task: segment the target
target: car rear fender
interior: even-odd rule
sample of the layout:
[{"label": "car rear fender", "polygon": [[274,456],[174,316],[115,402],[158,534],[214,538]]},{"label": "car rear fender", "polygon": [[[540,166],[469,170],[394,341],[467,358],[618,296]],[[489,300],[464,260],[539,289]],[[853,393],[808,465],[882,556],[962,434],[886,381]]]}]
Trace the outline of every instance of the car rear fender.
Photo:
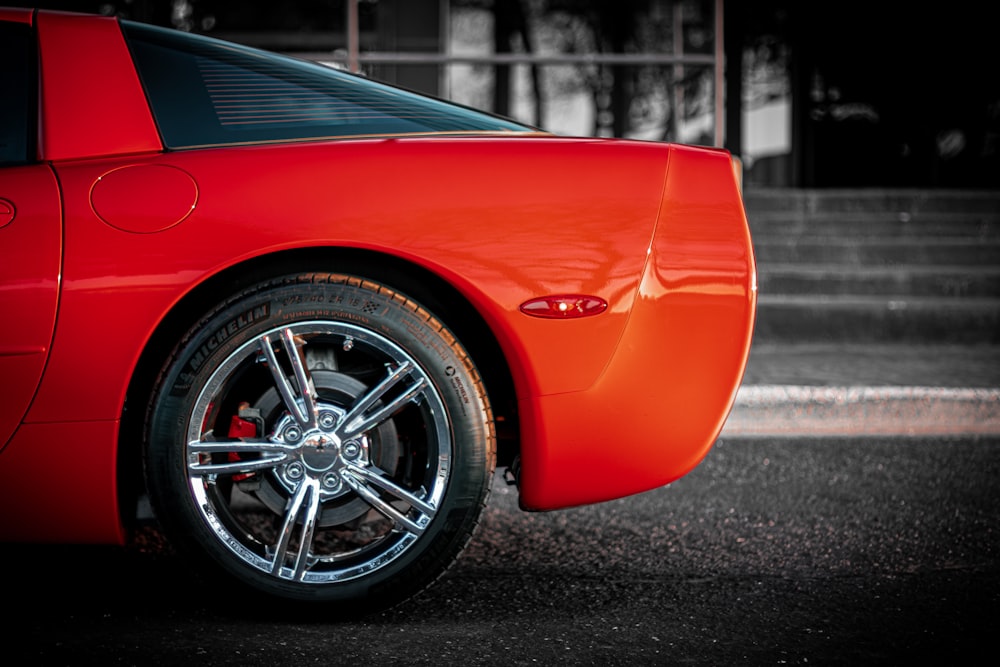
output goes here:
[{"label": "car rear fender", "polygon": [[716,439],[730,411],[746,365],[755,318],[757,289],[753,250],[739,188],[729,154],[720,150],[674,146],[669,160],[657,231],[631,316],[611,362],[596,383],[585,391],[525,398],[519,405],[523,432],[520,504],[526,509],[548,510],[612,499],[662,486],[686,474],[700,462]]}]

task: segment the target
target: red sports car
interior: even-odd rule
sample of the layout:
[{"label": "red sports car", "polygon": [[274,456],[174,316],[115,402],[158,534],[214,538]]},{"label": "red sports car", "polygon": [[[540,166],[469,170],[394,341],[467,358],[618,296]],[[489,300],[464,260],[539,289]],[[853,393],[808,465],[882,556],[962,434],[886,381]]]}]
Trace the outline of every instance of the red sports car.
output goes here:
[{"label": "red sports car", "polygon": [[731,408],[748,356],[756,306],[755,264],[737,176],[726,151],[670,144],[553,136],[530,127],[314,64],[186,33],[108,17],[0,8],[0,309],[5,319],[0,331],[0,539],[10,542],[124,543],[139,520],[156,517],[168,538],[214,566],[218,579],[282,599],[380,608],[404,599],[431,583],[459,555],[477,525],[497,465],[504,469],[526,511],[551,510],[626,496],[669,483],[691,470],[712,446]]}]

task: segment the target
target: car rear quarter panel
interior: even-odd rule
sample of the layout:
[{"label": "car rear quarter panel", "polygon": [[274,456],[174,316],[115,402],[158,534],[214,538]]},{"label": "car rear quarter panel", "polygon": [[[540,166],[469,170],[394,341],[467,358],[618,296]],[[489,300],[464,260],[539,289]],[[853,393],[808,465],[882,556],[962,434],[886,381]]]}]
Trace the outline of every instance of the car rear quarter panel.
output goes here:
[{"label": "car rear quarter panel", "polygon": [[[134,233],[102,220],[91,204],[91,192],[104,176],[139,166],[137,161],[64,164],[58,170],[66,204],[66,252],[60,320],[49,366],[30,421],[119,417],[130,372],[155,326],[184,295],[207,278],[252,257],[302,247],[354,247],[386,253],[425,266],[455,285],[479,310],[494,329],[511,364],[519,395],[530,396],[583,390],[600,375],[618,341],[636,295],[659,207],[667,152],[664,146],[536,138],[498,141],[469,139],[344,141],[329,144],[178,152],[140,161],[142,170],[154,165],[188,173],[197,185],[196,205],[188,218],[156,233]],[[525,316],[517,308],[528,298],[555,293],[586,293],[607,298],[610,308],[599,317],[554,322]],[[103,385],[68,405],[57,399],[81,376]],[[154,201],[131,192],[131,197],[145,208],[156,209]],[[97,359],[81,350],[113,350]]]},{"label": "car rear quarter panel", "polygon": [[592,387],[580,392],[530,397],[521,401],[521,416],[527,440],[522,443],[521,505],[528,509],[544,510],[607,500],[660,487],[686,474],[700,462],[715,441],[732,406],[748,358],[756,309],[756,269],[744,209],[728,153],[673,145],[656,235],[635,305],[612,360]]}]

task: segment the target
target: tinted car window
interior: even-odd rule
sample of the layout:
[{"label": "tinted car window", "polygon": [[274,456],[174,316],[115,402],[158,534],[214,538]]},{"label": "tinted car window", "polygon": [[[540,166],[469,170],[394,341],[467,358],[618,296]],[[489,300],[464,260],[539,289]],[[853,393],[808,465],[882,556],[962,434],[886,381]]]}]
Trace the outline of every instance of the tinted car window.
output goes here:
[{"label": "tinted car window", "polygon": [[437,132],[530,131],[528,127],[490,115],[378,83],[325,66],[183,32],[123,21],[122,25],[165,144],[172,148],[365,135],[407,134]]},{"label": "tinted car window", "polygon": [[0,102],[0,166],[22,164],[34,160],[34,136],[36,70],[37,60],[32,29],[25,24],[0,23]]}]

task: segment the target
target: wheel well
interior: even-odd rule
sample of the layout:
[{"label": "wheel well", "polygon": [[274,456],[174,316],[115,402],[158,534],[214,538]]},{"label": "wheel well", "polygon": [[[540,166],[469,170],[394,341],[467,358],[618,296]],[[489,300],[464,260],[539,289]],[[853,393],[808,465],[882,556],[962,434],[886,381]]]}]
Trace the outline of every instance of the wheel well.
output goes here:
[{"label": "wheel well", "polygon": [[136,367],[126,397],[119,437],[119,496],[127,524],[133,519],[129,508],[135,508],[146,491],[142,470],[142,446],[147,408],[152,397],[156,379],[173,348],[188,329],[218,303],[219,295],[233,295],[258,282],[283,275],[313,271],[354,274],[378,281],[412,297],[432,312],[449,328],[468,350],[483,377],[493,410],[498,436],[497,466],[509,466],[517,455],[518,443],[517,401],[509,366],[495,335],[480,314],[451,284],[424,268],[393,257],[369,251],[342,249],[306,249],[283,252],[253,259],[223,271],[198,285],[169,312],[147,343]]}]

